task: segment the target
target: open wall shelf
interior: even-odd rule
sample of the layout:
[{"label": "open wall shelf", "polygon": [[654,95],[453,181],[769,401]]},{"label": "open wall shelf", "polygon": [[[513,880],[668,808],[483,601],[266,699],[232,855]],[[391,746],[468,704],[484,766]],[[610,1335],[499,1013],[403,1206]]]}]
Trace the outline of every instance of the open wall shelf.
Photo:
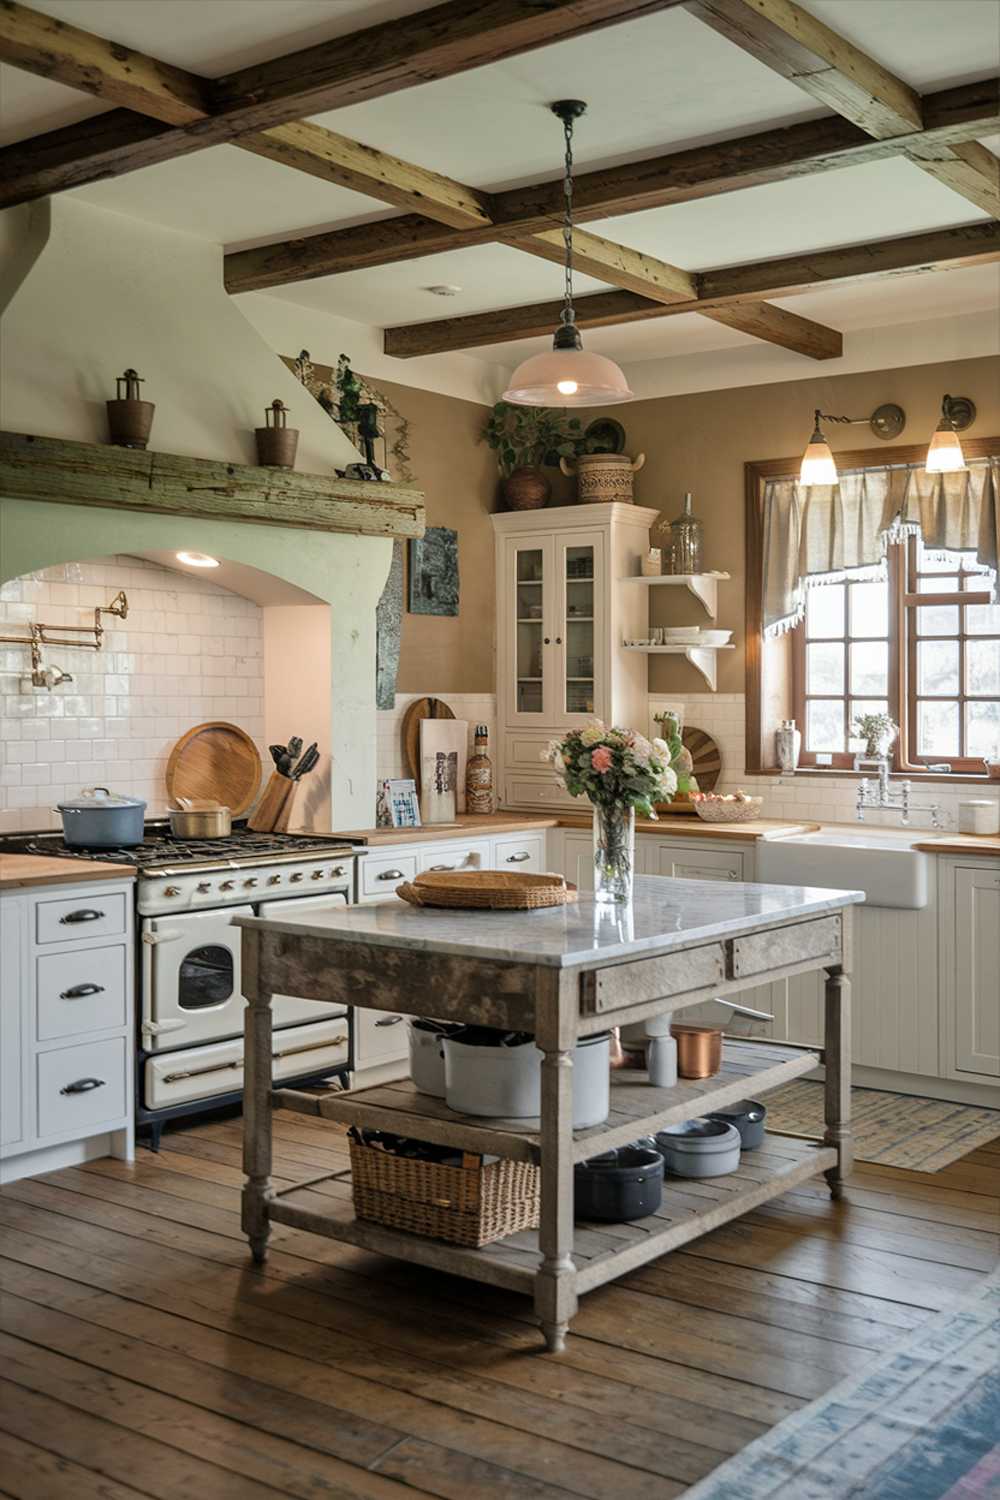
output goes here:
[{"label": "open wall shelf", "polygon": [[717,616],[717,586],[719,581],[728,581],[731,575],[725,572],[714,571],[709,573],[689,574],[668,574],[649,576],[639,576],[633,575],[620,580],[624,583],[648,587],[672,586],[685,588],[701,602],[710,618],[714,620]]},{"label": "open wall shelf", "polygon": [[717,686],[717,652],[736,649],[733,644],[714,646],[677,645],[666,644],[662,645],[623,645],[622,650],[649,655],[656,654],[672,654],[685,656],[702,675],[711,691],[715,691]]}]

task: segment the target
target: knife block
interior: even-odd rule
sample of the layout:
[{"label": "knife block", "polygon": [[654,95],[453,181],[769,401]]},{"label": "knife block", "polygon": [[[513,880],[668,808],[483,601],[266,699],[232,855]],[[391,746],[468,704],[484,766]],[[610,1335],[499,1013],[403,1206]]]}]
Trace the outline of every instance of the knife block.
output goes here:
[{"label": "knife block", "polygon": [[267,832],[284,831],[287,827],[294,798],[295,782],[276,770],[271,774],[259,803],[248,821],[248,826],[252,831]]}]

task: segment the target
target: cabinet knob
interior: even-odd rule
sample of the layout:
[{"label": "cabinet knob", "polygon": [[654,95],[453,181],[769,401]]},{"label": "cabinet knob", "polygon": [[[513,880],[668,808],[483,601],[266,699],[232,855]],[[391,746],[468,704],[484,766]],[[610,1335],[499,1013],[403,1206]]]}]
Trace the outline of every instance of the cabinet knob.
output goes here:
[{"label": "cabinet knob", "polygon": [[562,644],[562,639],[560,635],[555,638],[555,644]]},{"label": "cabinet knob", "polygon": [[547,645],[551,643],[550,637],[547,636],[543,638],[543,644]]}]

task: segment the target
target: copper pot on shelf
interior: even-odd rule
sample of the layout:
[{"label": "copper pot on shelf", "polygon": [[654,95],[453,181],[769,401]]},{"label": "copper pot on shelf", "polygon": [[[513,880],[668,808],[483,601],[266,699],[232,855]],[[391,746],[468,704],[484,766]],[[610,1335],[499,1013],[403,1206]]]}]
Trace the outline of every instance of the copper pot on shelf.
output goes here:
[{"label": "copper pot on shelf", "polygon": [[678,1073],[680,1077],[691,1079],[702,1079],[714,1076],[721,1069],[723,1028],[691,1025],[676,1023],[671,1026],[671,1033],[677,1043]]}]

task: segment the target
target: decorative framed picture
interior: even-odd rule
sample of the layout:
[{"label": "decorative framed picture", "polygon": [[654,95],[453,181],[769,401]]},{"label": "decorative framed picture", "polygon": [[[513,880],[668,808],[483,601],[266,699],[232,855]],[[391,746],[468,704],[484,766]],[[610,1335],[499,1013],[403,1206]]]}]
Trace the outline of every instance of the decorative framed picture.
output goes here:
[{"label": "decorative framed picture", "polygon": [[455,530],[444,527],[431,527],[426,529],[423,537],[411,540],[409,544],[409,612],[422,614],[456,616],[459,612],[458,534]]},{"label": "decorative framed picture", "polygon": [[462,720],[424,719],[420,725],[420,804],[424,824],[454,823],[457,813],[465,809],[465,776],[468,752],[468,723]]},{"label": "decorative framed picture", "polygon": [[385,782],[391,826],[397,828],[412,828],[422,826],[419,800],[414,779],[392,779]]}]

